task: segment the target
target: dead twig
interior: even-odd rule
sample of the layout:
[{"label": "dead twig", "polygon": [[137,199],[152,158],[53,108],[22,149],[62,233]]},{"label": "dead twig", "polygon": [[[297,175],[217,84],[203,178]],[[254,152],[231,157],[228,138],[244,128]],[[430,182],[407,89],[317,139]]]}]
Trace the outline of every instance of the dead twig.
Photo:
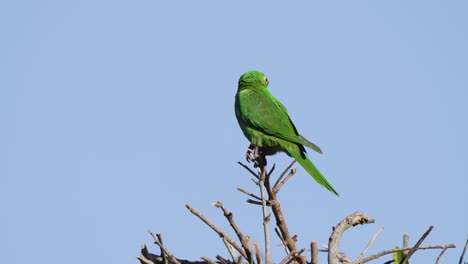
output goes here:
[{"label": "dead twig", "polygon": [[400,264],[402,264],[408,262],[411,256],[416,252],[417,248],[421,245],[424,240],[429,234],[432,231],[433,227],[434,226],[430,226],[428,229],[421,237],[413,247],[414,248],[411,248],[407,254],[406,253],[404,257],[401,261]]},{"label": "dead twig", "polygon": [[447,249],[446,247],[445,250],[444,248],[438,256],[436,260],[435,264],[439,264],[443,263],[443,259],[444,260],[446,255],[445,254],[445,253]]},{"label": "dead twig", "polygon": [[[225,208],[221,202],[218,201],[214,203],[214,207],[220,208],[223,212],[224,216],[226,217],[232,228],[235,232],[242,246],[245,251],[247,258],[246,258],[249,263],[253,263],[252,253],[251,252],[249,248],[248,241],[248,237],[244,236],[241,231],[239,227],[237,225],[234,220],[233,213],[229,211]],[[235,263],[235,258],[234,261]]]},{"label": "dead twig", "polygon": [[359,263],[359,262],[362,258],[367,252],[376,240],[382,231],[383,231],[384,227],[383,225],[372,238],[371,240],[366,247],[361,253],[358,257],[353,263]]},{"label": "dead twig", "polygon": [[[166,255],[163,253],[162,248],[160,252],[160,253],[163,259],[163,263],[166,264],[168,264],[168,261]],[[160,233],[157,233],[156,235],[158,239],[161,243],[163,246],[163,242],[162,237]]]},{"label": "dead twig", "polygon": [[245,190],[241,188],[237,188],[237,190],[247,195],[260,201],[261,201],[261,197],[258,196]]},{"label": "dead twig", "polygon": [[238,259],[238,258],[235,253],[235,250],[233,246],[227,242],[225,238],[222,238],[222,240],[226,247],[234,263],[237,263]]},{"label": "dead twig", "polygon": [[152,255],[154,254],[149,253],[147,246],[144,244],[142,244],[141,249],[141,255],[139,255],[136,257],[140,262],[142,264],[154,264],[153,260],[152,259]]},{"label": "dead twig", "polygon": [[291,252],[284,258],[283,258],[279,264],[288,264],[297,259],[302,259],[298,257],[302,256],[301,255],[305,250],[305,248],[302,249],[297,252],[295,252],[297,251]]},{"label": "dead twig", "polygon": [[259,180],[251,179],[254,184],[258,186],[259,184]]},{"label": "dead twig", "polygon": [[154,241],[154,243],[158,245],[160,247],[162,254],[163,255],[167,255],[171,261],[173,263],[177,264],[181,264],[175,257],[168,249],[164,247],[162,243],[157,236],[156,236],[149,230],[150,235],[153,237]]},{"label": "dead twig", "polygon": [[[403,246],[404,248],[409,247],[409,236],[408,234],[404,234],[403,237]],[[409,252],[403,252],[406,254]]]},{"label": "dead twig", "polygon": [[278,193],[287,181],[293,176],[294,176],[297,170],[295,169],[291,169],[290,173],[283,179],[277,187],[273,189],[275,193]]},{"label": "dead twig", "polygon": [[240,162],[238,162],[238,164],[251,173],[255,178],[259,179],[259,176],[252,170],[246,165]]},{"label": "dead twig", "polygon": [[278,185],[282,179],[295,163],[296,161],[294,158],[293,160],[280,175],[273,186],[273,189],[277,189],[278,187]]},{"label": "dead twig", "polygon": [[256,258],[257,264],[261,264],[261,252],[260,247],[257,241],[256,240],[253,244],[254,246]]},{"label": "dead twig", "polygon": [[216,258],[217,259],[223,264],[231,264],[228,260],[219,255],[217,255]]},{"label": "dead twig", "polygon": [[231,238],[220,229],[212,223],[205,217],[191,206],[188,204],[186,204],[186,208],[193,214],[196,216],[211,228],[222,238],[225,238],[227,242],[233,246],[243,257],[247,259],[247,256],[244,250]]},{"label": "dead twig", "polygon": [[155,263],[147,259],[143,256],[140,255],[136,257],[142,264],[153,264]]},{"label": "dead twig", "polygon": [[209,264],[219,264],[217,263],[211,259],[205,256],[202,256],[201,259],[202,259],[208,263]]},{"label": "dead twig", "polygon": [[465,255],[468,244],[468,235],[467,238],[466,242],[462,251],[462,253],[459,260],[459,264],[462,264],[464,256]]},{"label": "dead twig", "polygon": [[258,205],[262,205],[262,202],[253,200],[251,199],[247,199],[246,202],[251,204]]},{"label": "dead twig", "polygon": [[[267,210],[265,190],[265,182],[269,181],[269,178],[267,176],[266,169],[266,165],[262,164],[263,166],[258,167],[260,181],[259,179],[259,186],[261,195],[262,207],[263,225],[264,229],[265,251],[265,263],[270,263],[270,240],[269,229],[270,215]],[[258,153],[259,150],[257,146],[255,150]]]},{"label": "dead twig", "polygon": [[318,264],[318,250],[317,243],[314,239],[311,243],[310,248],[311,246],[311,260],[310,264]]},{"label": "dead twig", "polygon": [[[271,208],[276,221],[276,224],[280,231],[282,237],[289,251],[289,253],[294,252],[298,252],[295,243],[292,238],[289,232],[287,224],[286,224],[284,216],[282,212],[280,204],[277,198],[276,193],[273,189],[268,178],[267,178],[264,184],[268,195],[268,201],[270,201]],[[307,262],[304,256],[297,255],[297,259],[300,264],[306,264]],[[292,166],[293,162],[289,165]]]},{"label": "dead twig", "polygon": [[307,263],[306,259],[303,255],[301,259],[301,257],[302,253],[307,249],[303,248],[300,250],[295,254],[294,254],[292,258],[288,260],[285,264],[288,264],[297,259],[300,259],[305,261],[305,263]]},{"label": "dead twig", "polygon": [[276,164],[273,164],[272,168],[270,170],[267,175],[268,177],[269,178],[275,169]]},{"label": "dead twig", "polygon": [[285,250],[286,254],[290,254],[288,253],[290,252],[286,244],[286,242],[280,233],[279,229],[277,228],[279,227],[275,227],[275,232],[280,240],[281,244]]},{"label": "dead twig", "polygon": [[346,230],[351,227],[355,226],[359,224],[361,225],[366,224],[373,223],[376,221],[370,218],[366,215],[358,211],[352,214],[351,214],[344,219],[333,227],[333,231],[329,239],[328,250],[329,250],[328,259],[328,264],[338,264],[338,263],[342,257],[339,251],[339,244],[341,237]]},{"label": "dead twig", "polygon": [[284,264],[294,255],[295,251],[294,252],[290,252],[283,258],[279,264]]},{"label": "dead twig", "polygon": [[[385,250],[376,254],[375,254],[363,259],[359,264],[365,263],[383,256],[389,254],[396,252],[411,250],[414,247],[409,247],[405,248],[401,248],[395,249]],[[438,245],[424,246],[416,248],[416,250],[438,249],[452,248],[456,248],[455,244],[448,244],[446,245]]]}]

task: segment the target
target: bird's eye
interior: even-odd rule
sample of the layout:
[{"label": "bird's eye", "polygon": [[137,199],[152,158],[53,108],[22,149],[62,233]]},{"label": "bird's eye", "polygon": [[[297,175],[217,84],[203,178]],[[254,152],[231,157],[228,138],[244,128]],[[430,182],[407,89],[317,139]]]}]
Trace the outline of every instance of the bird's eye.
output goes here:
[{"label": "bird's eye", "polygon": [[264,75],[264,79],[267,85],[269,84],[268,78],[265,76]]}]

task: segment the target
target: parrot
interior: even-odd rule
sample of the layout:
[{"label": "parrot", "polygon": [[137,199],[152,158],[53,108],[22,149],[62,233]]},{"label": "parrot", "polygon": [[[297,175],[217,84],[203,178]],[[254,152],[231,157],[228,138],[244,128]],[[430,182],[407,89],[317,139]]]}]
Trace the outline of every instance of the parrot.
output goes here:
[{"label": "parrot", "polygon": [[279,152],[284,152],[289,156],[295,159],[312,177],[315,181],[339,197],[338,193],[307,156],[305,146],[321,154],[322,150],[316,145],[308,140],[299,133],[291,119],[285,106],[278,101],[270,92],[267,88],[269,84],[268,78],[262,73],[253,69],[241,75],[238,82],[238,88],[235,97],[235,114],[239,125],[244,135],[251,143],[246,155],[248,161],[254,145],[258,148],[264,156],[273,155]]}]

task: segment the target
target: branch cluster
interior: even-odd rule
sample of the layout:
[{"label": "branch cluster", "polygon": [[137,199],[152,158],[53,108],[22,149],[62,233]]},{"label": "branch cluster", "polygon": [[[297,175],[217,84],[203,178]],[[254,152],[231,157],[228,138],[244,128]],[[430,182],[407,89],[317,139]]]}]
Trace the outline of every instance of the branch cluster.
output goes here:
[{"label": "branch cluster", "polygon": [[[274,230],[285,252],[285,256],[278,264],[288,264],[293,262],[300,264],[318,264],[318,251],[317,241],[312,241],[309,249],[304,248],[298,249],[296,245],[297,235],[291,236],[278,199],[277,194],[289,179],[296,173],[296,169],[291,169],[295,161],[290,164],[279,176],[275,183],[271,186],[270,178],[275,168],[274,164],[267,173],[266,159],[258,148],[251,148],[247,154],[248,160],[253,161],[257,172],[240,162],[238,163],[253,176],[252,181],[259,189],[259,194],[254,194],[238,187],[240,192],[248,196],[247,203],[261,206],[265,249],[261,251],[258,241],[251,241],[250,237],[244,234],[234,219],[234,214],[225,207],[222,202],[216,202],[212,204],[222,212],[235,234],[237,239],[231,237],[202,214],[190,205],[186,203],[186,208],[215,232],[227,248],[230,258],[228,259],[218,255],[215,261],[205,256],[201,257],[202,261],[192,261],[177,259],[164,245],[160,234],[155,235],[150,231],[155,243],[160,249],[160,255],[150,254],[146,246],[142,244],[141,253],[137,258],[143,264],[196,264],[200,263],[217,264],[236,264],[243,263],[254,264],[271,263],[270,256],[270,230],[269,226],[272,212],[276,225]],[[352,227],[373,223],[375,220],[358,211],[349,215],[334,226],[325,250],[320,250],[328,253],[328,264],[342,263],[351,264],[362,264],[396,252],[402,252],[403,256],[399,264],[405,264],[418,250],[437,249],[443,249],[436,261],[436,264],[441,261],[448,248],[454,248],[455,244],[420,246],[432,230],[432,226],[424,233],[414,246],[408,246],[408,235],[404,237],[403,247],[386,250],[366,257],[365,256],[385,227],[382,226],[355,260],[349,259],[339,248],[340,240],[346,230]],[[303,253],[307,250],[311,252],[310,263]],[[460,259],[460,264],[462,263],[466,246]],[[392,263],[397,260],[394,259],[387,263]],[[266,257],[263,261],[262,256]]]}]

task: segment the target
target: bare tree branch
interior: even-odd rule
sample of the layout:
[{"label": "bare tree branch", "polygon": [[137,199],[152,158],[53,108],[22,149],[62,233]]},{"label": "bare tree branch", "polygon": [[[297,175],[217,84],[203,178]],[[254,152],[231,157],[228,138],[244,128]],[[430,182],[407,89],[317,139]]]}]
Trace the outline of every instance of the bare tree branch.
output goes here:
[{"label": "bare tree branch", "polygon": [[233,246],[243,257],[247,259],[247,256],[244,250],[231,238],[220,229],[212,223],[205,217],[191,206],[187,203],[186,206],[189,211],[200,219],[217,233],[221,238],[225,238],[227,242]]},{"label": "bare tree branch", "polygon": [[353,263],[359,263],[359,262],[362,258],[367,252],[376,240],[382,231],[383,231],[384,227],[383,225],[372,238],[371,240],[366,247],[361,253],[358,257]]},{"label": "bare tree branch", "polygon": [[[296,169],[291,169],[295,160],[285,169],[272,187],[270,181],[270,177],[275,168],[275,164],[267,174],[266,158],[257,146],[254,152],[255,157],[250,160],[254,162],[254,167],[258,169],[257,174],[241,162],[237,162],[253,175],[251,179],[260,189],[260,196],[238,188],[239,191],[251,197],[247,202],[253,204],[262,205],[262,210],[265,245],[265,252],[262,253],[258,242],[249,243],[250,237],[244,235],[236,223],[232,212],[228,211],[220,201],[213,204],[222,211],[240,241],[240,246],[221,229],[216,226],[200,213],[188,204],[186,204],[187,209],[201,220],[217,233],[225,245],[233,261],[220,256],[216,256],[217,262],[202,256],[203,261],[191,261],[178,259],[173,256],[163,244],[162,237],[159,233],[155,235],[149,231],[155,242],[161,249],[161,256],[149,253],[146,245],[142,244],[141,255],[136,256],[141,264],[262,264],[262,256],[265,256],[264,264],[271,264],[270,255],[271,246],[269,224],[271,215],[268,210],[269,205],[276,220],[275,231],[287,255],[279,264],[307,264],[307,260],[303,253],[306,249],[297,250],[296,243],[296,236],[290,235],[277,195],[278,192],[295,173]],[[361,212],[351,214],[334,226],[329,239],[328,250],[318,250],[317,243],[314,239],[310,244],[311,256],[311,264],[318,264],[318,251],[328,251],[328,264],[342,263],[347,264],[362,264],[395,252],[404,252],[404,257],[400,264],[407,262],[417,250],[434,249],[442,249],[436,260],[436,264],[440,264],[446,256],[447,248],[454,248],[455,244],[420,246],[432,230],[431,225],[413,247],[408,246],[409,237],[405,234],[403,238],[403,248],[386,250],[368,257],[364,257],[373,245],[383,230],[383,226],[375,233],[369,242],[353,263],[344,253],[339,251],[339,243],[345,231],[351,227],[376,222]],[[462,264],[468,244],[468,238],[458,263]],[[385,263],[393,263],[393,259]]]},{"label": "bare tree branch", "polygon": [[467,235],[467,239],[465,244],[461,255],[459,260],[459,264],[462,264],[464,256],[465,255],[468,244],[468,237]]},{"label": "bare tree branch", "polygon": [[261,201],[261,197],[258,196],[245,190],[241,188],[237,188],[237,190],[249,196],[259,200],[260,201]]},{"label": "bare tree branch", "polygon": [[238,257],[236,255],[235,250],[233,246],[227,242],[225,238],[222,238],[222,240],[226,247],[234,263],[236,263],[238,261]]},{"label": "bare tree branch", "polygon": [[[253,200],[251,199],[247,199],[246,202],[251,204],[258,205],[262,205],[262,202]],[[269,206],[268,202],[267,205]]]},{"label": "bare tree branch", "polygon": [[214,206],[221,209],[222,210],[224,215],[227,219],[233,229],[238,237],[239,241],[240,241],[242,246],[245,251],[247,258],[246,258],[249,263],[253,263],[253,261],[252,254],[249,248],[248,242],[248,238],[242,234],[241,230],[240,229],[237,225],[234,220],[233,214],[226,209],[221,202],[218,201],[214,203]]},{"label": "bare tree branch", "polygon": [[298,253],[293,254],[293,257],[288,260],[285,264],[287,264],[291,263],[291,262],[299,259],[300,260],[304,260],[306,264],[306,258],[301,254],[307,249],[303,248],[302,249],[297,252]]},{"label": "bare tree branch", "polygon": [[289,253],[288,255],[283,258],[279,264],[288,264],[297,259],[302,259],[298,257],[305,251],[305,248],[304,248],[297,252],[295,251]]},{"label": "bare tree branch", "polygon": [[289,250],[287,247],[286,242],[283,238],[282,235],[281,235],[279,230],[278,227],[275,227],[275,232],[280,240],[281,244],[285,250],[286,254],[289,254],[290,251]]},{"label": "bare tree branch", "polygon": [[[269,181],[269,178],[267,177],[266,168],[266,164],[261,164],[263,165],[258,167],[260,180],[259,181],[259,186],[261,195],[262,207],[263,225],[264,229],[265,251],[265,263],[270,263],[270,240],[269,229],[270,215],[267,210],[265,189],[265,182]],[[259,151],[257,146],[255,152]]]},{"label": "bare tree branch", "polygon": [[318,264],[318,250],[317,243],[314,239],[311,243],[311,260],[310,264]]},{"label": "bare tree branch", "polygon": [[422,243],[424,240],[429,234],[432,231],[433,227],[434,226],[430,226],[428,229],[421,237],[414,246],[414,247],[409,250],[408,254],[405,254],[404,258],[401,260],[400,264],[403,264],[409,261],[410,257],[414,254],[417,249]]},{"label": "bare tree branch", "polygon": [[275,169],[276,164],[273,164],[272,168],[270,170],[267,174],[268,179],[274,171]]},{"label": "bare tree branch", "polygon": [[273,189],[275,193],[278,193],[280,190],[284,185],[291,177],[295,175],[296,171],[296,169],[291,169],[290,173],[281,181],[277,187]]},{"label": "bare tree branch", "polygon": [[252,170],[246,165],[240,162],[237,163],[245,169],[249,171],[255,178],[259,179],[259,176]]},{"label": "bare tree branch", "polygon": [[[280,204],[277,198],[276,193],[273,189],[270,184],[269,179],[265,180],[265,187],[267,191],[268,195],[268,199],[270,202],[273,214],[275,216],[276,224],[281,232],[281,235],[285,242],[287,247],[290,252],[296,252],[298,251],[294,242],[289,232],[287,224],[286,224],[284,216],[282,212]],[[304,256],[298,255],[298,260],[300,264],[306,264],[306,260]]]},{"label": "bare tree branch", "polygon": [[328,250],[329,250],[328,259],[328,264],[336,264],[340,261],[339,244],[341,237],[346,230],[351,227],[361,224],[361,225],[375,222],[375,220],[370,218],[366,215],[358,211],[354,212],[356,213],[351,214],[344,219],[339,223],[333,227],[333,231],[329,239]]},{"label": "bare tree branch", "polygon": [[142,264],[154,264],[154,263],[151,259],[151,252],[150,254],[145,244],[142,244],[141,249],[141,255],[138,255],[137,258],[140,262]]},{"label": "bare tree branch", "polygon": [[284,264],[293,256],[295,252],[291,252],[289,253],[281,260],[279,264]]},{"label": "bare tree branch", "polygon": [[446,255],[445,255],[447,248],[445,248],[445,250],[444,248],[438,256],[436,260],[435,264],[439,264],[443,263],[443,259],[444,260]]},{"label": "bare tree branch", "polygon": [[[411,248],[413,247],[409,247],[405,248],[401,248],[395,249],[385,250],[376,254],[375,254],[363,259],[359,264],[365,263],[378,258],[385,255],[395,253],[393,252],[398,252],[402,251],[402,252],[413,249]],[[416,250],[438,249],[453,248],[457,247],[453,244],[450,244],[446,245],[438,245],[424,246],[416,248]]]},{"label": "bare tree branch", "polygon": [[205,256],[202,256],[201,259],[202,259],[208,263],[209,264],[219,264],[217,263],[211,259]]},{"label": "bare tree branch", "polygon": [[256,241],[252,244],[254,245],[256,258],[257,264],[261,264],[261,252],[260,247],[257,241]]},{"label": "bare tree branch", "polygon": [[[160,241],[159,241],[158,237],[154,235],[150,230],[149,232],[152,237],[153,237],[154,241],[154,243],[158,245],[163,253],[162,255],[164,255],[164,254],[168,256],[172,263],[179,264],[181,264],[175,257],[173,254],[171,254],[169,250],[163,246],[162,242]],[[163,259],[164,261],[164,256]]]},{"label": "bare tree branch", "polygon": [[140,262],[140,263],[145,264],[153,264],[155,263],[151,261],[140,255],[136,257]]},{"label": "bare tree branch", "polygon": [[273,186],[273,189],[277,189],[278,187],[278,185],[282,179],[295,163],[296,161],[294,158],[293,160],[288,166],[281,174],[278,178]]},{"label": "bare tree branch", "polygon": [[[409,236],[408,234],[404,234],[403,239],[403,248],[409,247]],[[403,252],[406,254],[409,252]]]},{"label": "bare tree branch", "polygon": [[[166,253],[165,255],[163,251],[161,248],[160,255],[161,255],[163,259],[163,263],[166,264],[168,264],[168,259],[167,261]],[[163,242],[162,237],[160,233],[157,233],[156,235],[158,239],[161,243],[163,246]]]},{"label": "bare tree branch", "polygon": [[223,264],[231,264],[228,260],[219,255],[217,255],[216,258]]}]

